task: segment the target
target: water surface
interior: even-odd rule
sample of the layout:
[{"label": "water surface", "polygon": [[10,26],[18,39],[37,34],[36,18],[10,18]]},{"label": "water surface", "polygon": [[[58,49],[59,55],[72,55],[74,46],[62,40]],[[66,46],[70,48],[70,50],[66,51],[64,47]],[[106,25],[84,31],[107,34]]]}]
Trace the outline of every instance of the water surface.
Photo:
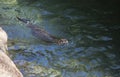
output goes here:
[{"label": "water surface", "polygon": [[[27,0],[26,1],[20,0],[14,0],[11,2],[8,0],[5,1],[0,1],[0,25],[5,29],[8,34],[9,38],[9,52],[11,57],[19,68],[25,77],[119,77],[120,75],[120,59],[119,61],[120,51],[119,47],[120,45],[120,41],[119,43],[120,38],[119,33],[120,35],[120,26],[118,15],[118,10],[117,8],[118,6],[116,1],[100,1],[98,2],[94,0],[89,1],[87,0],[83,1],[73,0],[68,1],[58,0],[57,1],[51,0],[52,1],[46,0],[37,0],[33,1]],[[17,16],[29,19],[35,24],[45,29],[50,33],[58,37],[65,38],[69,40],[69,44],[67,45],[61,46],[54,44],[49,44],[39,40],[31,34],[30,29],[26,27],[23,23],[18,21],[15,17]],[[114,6],[111,5],[113,4]]]}]

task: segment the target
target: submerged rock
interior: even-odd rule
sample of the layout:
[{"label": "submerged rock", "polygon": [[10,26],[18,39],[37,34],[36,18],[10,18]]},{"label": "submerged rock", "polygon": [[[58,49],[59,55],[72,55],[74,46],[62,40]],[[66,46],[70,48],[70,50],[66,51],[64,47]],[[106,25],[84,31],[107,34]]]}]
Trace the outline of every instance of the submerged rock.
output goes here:
[{"label": "submerged rock", "polygon": [[27,74],[24,76],[29,77],[62,77],[62,75],[60,71],[52,68],[48,68],[41,65],[39,65],[35,63],[22,60],[21,61],[19,60],[15,62],[21,66],[21,67],[25,67],[27,68],[23,68],[25,73]]}]

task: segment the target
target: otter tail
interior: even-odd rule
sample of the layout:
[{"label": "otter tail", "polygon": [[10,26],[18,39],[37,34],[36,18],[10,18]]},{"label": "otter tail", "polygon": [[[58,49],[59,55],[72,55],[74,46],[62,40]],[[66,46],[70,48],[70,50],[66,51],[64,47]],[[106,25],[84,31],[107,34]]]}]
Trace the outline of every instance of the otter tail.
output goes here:
[{"label": "otter tail", "polygon": [[16,16],[16,18],[22,22],[27,24],[27,23],[31,22],[29,21],[31,20],[27,19],[20,18]]}]

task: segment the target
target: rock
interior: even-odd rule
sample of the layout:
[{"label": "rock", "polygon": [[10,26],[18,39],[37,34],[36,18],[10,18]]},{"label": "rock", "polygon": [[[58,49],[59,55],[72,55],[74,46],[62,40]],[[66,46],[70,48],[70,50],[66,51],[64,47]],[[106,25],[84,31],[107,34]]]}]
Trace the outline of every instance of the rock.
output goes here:
[{"label": "rock", "polygon": [[6,32],[0,27],[0,49],[5,52],[6,52],[7,48],[7,41],[8,37]]},{"label": "rock", "polygon": [[7,39],[8,37],[6,32],[0,27],[0,77],[23,77],[22,73],[20,72],[14,63],[9,57],[6,53],[7,49]]}]

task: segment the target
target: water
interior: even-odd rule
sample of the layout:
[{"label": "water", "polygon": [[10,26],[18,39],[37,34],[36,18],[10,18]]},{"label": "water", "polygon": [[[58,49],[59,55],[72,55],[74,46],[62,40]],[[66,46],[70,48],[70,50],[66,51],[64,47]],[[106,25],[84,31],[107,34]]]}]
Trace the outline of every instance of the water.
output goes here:
[{"label": "water", "polygon": [[[94,0],[89,1],[87,0],[81,1],[75,0],[67,1],[59,0],[55,1],[51,0],[52,1],[44,0],[37,0],[33,1],[27,0],[23,2],[23,0],[13,0],[13,3],[8,0],[6,0],[6,4],[4,1],[0,1],[1,5],[0,6],[0,23],[5,30],[7,31],[9,38],[9,52],[12,58],[25,77],[119,77],[120,75],[120,62],[119,58],[120,54],[120,40],[119,42],[120,36],[119,37],[120,31],[120,26],[118,14],[118,8],[117,1],[100,1],[98,2]],[[60,46],[55,44],[49,44],[39,40],[31,34],[30,29],[26,27],[26,25],[20,22],[16,19],[16,15],[17,16],[29,19],[35,24],[45,29],[50,33],[58,37],[65,38],[69,39],[69,44],[64,46]]]}]

